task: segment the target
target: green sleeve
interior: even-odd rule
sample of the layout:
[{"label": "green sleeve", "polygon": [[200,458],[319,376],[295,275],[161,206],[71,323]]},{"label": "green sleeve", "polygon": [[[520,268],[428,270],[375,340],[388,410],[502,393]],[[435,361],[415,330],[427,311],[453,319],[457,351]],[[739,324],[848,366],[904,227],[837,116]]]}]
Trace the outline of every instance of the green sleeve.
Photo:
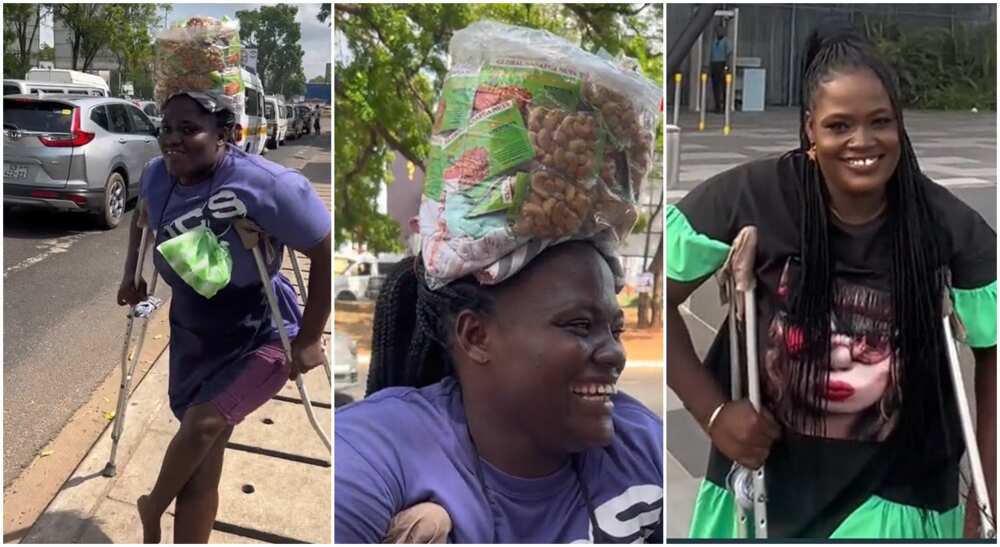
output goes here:
[{"label": "green sleeve", "polygon": [[985,348],[997,346],[997,286],[995,280],[987,285],[972,289],[951,289],[955,309],[967,332],[966,343],[973,348]]},{"label": "green sleeve", "polygon": [[722,266],[728,256],[730,245],[717,241],[695,231],[682,212],[673,205],[667,205],[666,214],[667,246],[667,277],[673,281],[688,282],[697,280],[712,274]]}]

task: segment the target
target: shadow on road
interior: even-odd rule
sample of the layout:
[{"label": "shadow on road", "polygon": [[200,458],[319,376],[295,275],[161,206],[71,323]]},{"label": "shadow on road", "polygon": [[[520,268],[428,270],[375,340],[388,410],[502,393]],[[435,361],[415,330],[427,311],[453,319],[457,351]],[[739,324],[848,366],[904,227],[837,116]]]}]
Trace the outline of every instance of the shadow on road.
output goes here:
[{"label": "shadow on road", "polygon": [[[86,232],[105,231],[98,224],[98,220],[95,215],[79,212],[68,212],[29,207],[11,206],[5,207],[3,225],[4,237],[23,239],[47,239]],[[130,220],[129,212],[136,206],[134,201],[128,207],[120,225],[116,229],[127,229],[126,225]]]},{"label": "shadow on road", "polygon": [[[75,511],[55,511],[44,516],[45,524],[44,530],[38,530],[28,539],[33,542],[44,543],[69,543],[73,542],[109,544],[115,541],[102,530],[104,523],[101,519],[93,518],[87,518]],[[33,528],[27,527],[4,534],[3,539],[5,543],[23,540]]]}]

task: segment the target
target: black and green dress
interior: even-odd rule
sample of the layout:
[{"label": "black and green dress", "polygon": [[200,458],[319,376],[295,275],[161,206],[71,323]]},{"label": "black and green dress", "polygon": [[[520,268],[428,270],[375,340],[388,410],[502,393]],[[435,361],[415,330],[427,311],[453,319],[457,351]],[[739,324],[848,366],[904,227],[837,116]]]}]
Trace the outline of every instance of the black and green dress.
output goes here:
[{"label": "black and green dress", "polygon": [[[789,371],[799,363],[804,338],[799,328],[785,321],[799,272],[802,154],[796,151],[738,166],[701,184],[667,212],[668,278],[680,282],[699,281],[719,269],[728,255],[729,245],[743,226],[754,225],[759,229],[756,259],[759,364],[764,402],[783,426],[783,439],[773,446],[766,466],[770,538],[961,538],[964,507],[959,498],[959,462],[962,451],[961,431],[953,403],[951,411],[936,413],[940,421],[927,424],[927,434],[941,439],[936,449],[901,457],[884,442],[893,429],[901,396],[891,368],[893,320],[890,287],[892,233],[885,215],[861,226],[842,225],[831,217],[830,244],[834,273],[830,368],[822,408],[806,408],[806,399],[789,386]],[[951,296],[967,332],[966,343],[976,349],[996,346],[996,234],[979,215],[944,188],[921,175],[939,230],[937,235],[951,278]],[[736,538],[733,495],[724,486],[732,463],[713,447],[696,503],[690,534],[697,538]],[[708,352],[705,363],[727,394],[729,383],[729,338],[725,323]],[[789,425],[803,421],[790,419],[802,412],[818,412],[822,434]]]}]

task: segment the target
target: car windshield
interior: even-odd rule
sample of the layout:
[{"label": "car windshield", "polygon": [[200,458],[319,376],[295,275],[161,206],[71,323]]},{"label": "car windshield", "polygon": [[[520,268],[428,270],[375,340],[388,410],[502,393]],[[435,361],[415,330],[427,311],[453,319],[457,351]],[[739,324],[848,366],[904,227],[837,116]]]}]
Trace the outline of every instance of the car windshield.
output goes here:
[{"label": "car windshield", "polygon": [[265,102],[265,117],[269,120],[275,120],[275,113],[274,104],[270,102]]},{"label": "car windshield", "polygon": [[4,95],[15,94],[20,94],[20,89],[17,85],[11,84],[4,84]]},{"label": "car windshield", "polygon": [[21,130],[57,133],[71,133],[73,107],[64,103],[49,101],[40,101],[28,99],[4,99],[4,126],[12,124]]}]

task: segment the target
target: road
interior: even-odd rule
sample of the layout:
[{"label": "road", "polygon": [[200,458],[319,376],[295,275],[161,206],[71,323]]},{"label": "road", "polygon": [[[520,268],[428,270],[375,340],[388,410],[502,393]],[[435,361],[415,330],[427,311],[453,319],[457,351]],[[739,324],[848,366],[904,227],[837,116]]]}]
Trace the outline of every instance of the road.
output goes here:
[{"label": "road", "polygon": [[[10,484],[48,441],[53,438],[110,373],[117,373],[126,321],[124,310],[115,304],[131,211],[116,230],[102,231],[86,216],[13,208],[4,218],[3,374],[4,486]],[[323,118],[323,134],[289,141],[280,149],[266,151],[267,159],[300,169],[314,184],[331,184],[329,118]],[[165,287],[159,294],[169,294]],[[325,153],[319,162],[313,160]]]},{"label": "road", "polygon": [[[982,216],[996,230],[996,112],[981,113],[908,111],[903,115],[921,167],[932,180],[947,187]],[[676,203],[691,189],[713,175],[756,158],[784,152],[798,146],[798,109],[773,108],[764,113],[734,113],[733,135],[723,137],[721,116],[709,114],[705,132],[696,132],[697,118],[686,111],[681,117],[681,167],[679,185],[667,189],[667,203]],[[673,392],[667,389],[667,538],[686,538],[696,492],[707,465],[709,441]],[[699,355],[703,357],[725,317],[715,282],[706,282],[689,299],[681,310]],[[968,388],[972,378],[972,354],[964,348],[961,354],[964,378]]]}]

